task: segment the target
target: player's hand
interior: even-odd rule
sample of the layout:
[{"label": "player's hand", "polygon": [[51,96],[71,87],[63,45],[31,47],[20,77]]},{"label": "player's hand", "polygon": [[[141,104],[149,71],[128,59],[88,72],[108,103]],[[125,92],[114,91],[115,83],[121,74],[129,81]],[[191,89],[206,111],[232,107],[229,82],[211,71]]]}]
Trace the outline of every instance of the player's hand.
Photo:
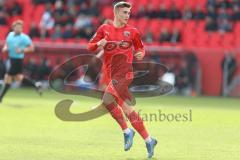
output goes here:
[{"label": "player's hand", "polygon": [[98,42],[97,43],[98,47],[103,47],[107,44],[106,35],[103,39]]},{"label": "player's hand", "polygon": [[4,45],[3,49],[2,47],[2,52],[4,53],[8,51],[8,49],[7,45]]},{"label": "player's hand", "polygon": [[142,60],[144,56],[144,54],[140,51],[134,54],[134,56],[135,56],[137,60]]}]

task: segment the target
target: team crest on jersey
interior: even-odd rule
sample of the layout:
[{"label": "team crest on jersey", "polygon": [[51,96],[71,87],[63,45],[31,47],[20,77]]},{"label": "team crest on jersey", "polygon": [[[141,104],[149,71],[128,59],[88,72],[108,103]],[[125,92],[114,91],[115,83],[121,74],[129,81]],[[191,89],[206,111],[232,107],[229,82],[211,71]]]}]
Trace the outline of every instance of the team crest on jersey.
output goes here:
[{"label": "team crest on jersey", "polygon": [[124,31],[124,36],[129,37],[130,36],[130,32],[128,31]]}]

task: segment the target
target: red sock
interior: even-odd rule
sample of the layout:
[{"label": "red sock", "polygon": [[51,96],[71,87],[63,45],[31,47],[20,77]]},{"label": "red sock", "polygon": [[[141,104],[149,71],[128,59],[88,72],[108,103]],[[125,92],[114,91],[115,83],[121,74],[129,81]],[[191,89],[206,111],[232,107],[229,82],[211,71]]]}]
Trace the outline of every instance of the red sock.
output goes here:
[{"label": "red sock", "polygon": [[114,104],[116,103],[112,103],[106,106],[107,109],[115,120],[116,120],[122,129],[123,130],[127,129],[128,127],[125,119],[124,118],[122,111],[117,105]]},{"label": "red sock", "polygon": [[143,121],[139,115],[134,111],[132,112],[127,116],[130,121],[132,125],[135,129],[141,136],[144,140],[149,137],[148,131],[146,129],[143,123]]}]

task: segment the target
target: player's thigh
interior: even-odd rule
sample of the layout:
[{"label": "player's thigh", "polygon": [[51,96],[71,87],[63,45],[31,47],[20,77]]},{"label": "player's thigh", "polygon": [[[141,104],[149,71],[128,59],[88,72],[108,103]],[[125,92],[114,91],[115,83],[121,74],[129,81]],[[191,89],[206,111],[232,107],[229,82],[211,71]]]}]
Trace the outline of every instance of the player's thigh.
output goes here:
[{"label": "player's thigh", "polygon": [[7,85],[8,84],[12,83],[13,77],[11,75],[7,74],[6,73],[4,77],[4,81]]}]

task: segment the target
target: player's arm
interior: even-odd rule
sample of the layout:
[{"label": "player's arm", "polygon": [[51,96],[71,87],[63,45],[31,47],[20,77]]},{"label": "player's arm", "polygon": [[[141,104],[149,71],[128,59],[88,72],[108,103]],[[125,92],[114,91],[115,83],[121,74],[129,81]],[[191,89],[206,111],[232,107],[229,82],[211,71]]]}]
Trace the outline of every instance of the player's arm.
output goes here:
[{"label": "player's arm", "polygon": [[145,55],[145,51],[142,40],[141,41],[141,36],[139,32],[136,30],[136,31],[133,38],[133,45],[136,52],[134,55],[137,59],[138,60],[142,60]]},{"label": "player's arm", "polygon": [[102,48],[106,45],[107,41],[105,35],[104,37],[103,28],[102,26],[100,27],[99,28],[93,37],[88,44],[87,49],[90,51],[94,51],[98,49],[98,48]]},{"label": "player's arm", "polygon": [[5,43],[2,49],[2,52],[5,53],[8,51],[8,47],[6,43]]},{"label": "player's arm", "polygon": [[35,48],[33,44],[30,44],[30,45],[23,49],[23,53],[30,53],[34,52]]}]

